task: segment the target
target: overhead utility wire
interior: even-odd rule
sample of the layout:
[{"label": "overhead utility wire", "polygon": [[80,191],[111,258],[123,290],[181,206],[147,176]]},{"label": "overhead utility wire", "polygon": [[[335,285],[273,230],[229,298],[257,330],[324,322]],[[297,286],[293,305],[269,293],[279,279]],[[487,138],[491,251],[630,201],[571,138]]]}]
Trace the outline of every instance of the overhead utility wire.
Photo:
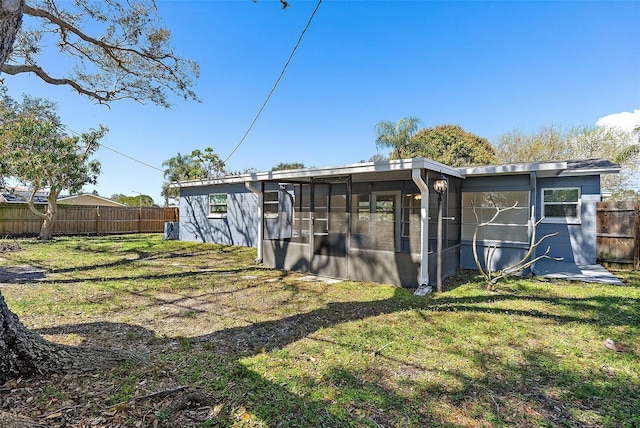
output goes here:
[{"label": "overhead utility wire", "polygon": [[322,1],[323,0],[319,0],[306,25],[300,35],[290,55],[271,90],[250,125],[241,139],[230,154],[222,161],[225,163],[231,158],[243,143],[257,121],[277,87],[294,55],[303,37],[310,25]]},{"label": "overhead utility wire", "polygon": [[139,160],[132,157],[116,150],[103,144],[104,143],[98,143],[99,145],[100,146],[105,148],[117,154],[125,157],[131,160],[136,162],[153,169],[164,173],[166,171],[164,170],[159,168]]},{"label": "overhead utility wire", "polygon": [[[102,143],[98,142],[98,145],[107,149],[119,155],[127,158],[135,162],[136,162],[153,169],[164,173],[166,171],[164,170],[159,168],[125,154],[105,145]],[[74,134],[80,136],[81,134],[73,130],[66,126],[65,125],[65,129]]]}]

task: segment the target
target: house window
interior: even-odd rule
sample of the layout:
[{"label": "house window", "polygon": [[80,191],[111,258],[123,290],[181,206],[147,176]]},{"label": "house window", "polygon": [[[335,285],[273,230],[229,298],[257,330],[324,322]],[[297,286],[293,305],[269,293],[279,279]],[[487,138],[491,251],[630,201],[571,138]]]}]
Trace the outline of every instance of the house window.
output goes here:
[{"label": "house window", "polygon": [[419,253],[421,246],[421,193],[403,194],[402,198],[401,215],[401,252],[412,253]]},{"label": "house window", "polygon": [[279,191],[264,191],[264,214],[265,218],[277,218],[279,210]]},{"label": "house window", "polygon": [[542,189],[542,214],[545,222],[554,222],[567,223],[580,221],[580,198],[581,196],[579,188],[555,188],[551,189]]},{"label": "house window", "polygon": [[293,242],[309,243],[310,225],[310,206],[311,202],[310,197],[310,186],[307,184],[300,184],[298,185],[294,185],[294,196],[293,200],[294,222],[292,238]]},{"label": "house window", "polygon": [[420,192],[415,194],[407,194],[403,195],[402,206],[402,238],[419,238],[421,229],[421,196]]},{"label": "house window", "polygon": [[368,193],[363,193],[361,194],[353,194],[351,204],[353,212],[351,219],[352,220],[351,241],[351,247],[357,249],[373,249],[373,241],[370,234],[372,217],[371,210],[371,195]]},{"label": "house window", "polygon": [[224,193],[225,194],[216,193],[218,194],[209,194],[209,216],[213,216],[213,217],[226,215],[227,213],[228,194]]},{"label": "house window", "polygon": [[373,249],[378,250],[391,251],[395,251],[398,246],[397,241],[400,234],[400,223],[395,220],[400,215],[398,202],[399,196],[398,192],[390,193],[373,193],[373,205],[375,212],[372,225],[373,226],[372,235],[374,242]]},{"label": "house window", "polygon": [[475,213],[481,223],[489,221],[496,213],[496,209],[511,208],[500,213],[489,225],[478,228],[477,240],[524,243],[529,243],[529,191],[498,191],[496,192],[463,192],[462,201],[462,240],[472,240],[477,224]]}]

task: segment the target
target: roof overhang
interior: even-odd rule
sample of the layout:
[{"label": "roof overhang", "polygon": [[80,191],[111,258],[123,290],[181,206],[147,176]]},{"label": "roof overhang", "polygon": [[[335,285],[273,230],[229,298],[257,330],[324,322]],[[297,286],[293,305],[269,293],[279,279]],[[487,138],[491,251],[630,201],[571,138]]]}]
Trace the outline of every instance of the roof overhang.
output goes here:
[{"label": "roof overhang", "polygon": [[313,180],[319,180],[350,176],[354,177],[359,175],[378,176],[382,179],[397,172],[407,171],[409,180],[411,171],[416,168],[435,171],[451,176],[461,178],[462,174],[460,170],[426,158],[392,160],[380,162],[372,162],[352,164],[340,166],[310,168],[252,173],[235,176],[222,177],[217,179],[205,179],[185,181],[170,184],[174,187],[195,187],[224,184],[239,184],[247,182],[273,181],[278,182],[309,182]]},{"label": "roof overhang", "polygon": [[461,175],[465,178],[469,177],[528,174],[535,172],[538,177],[558,177],[581,176],[619,173],[621,169],[619,165],[603,159],[584,159],[582,160],[554,161],[544,162],[520,163],[471,167],[460,168]]}]

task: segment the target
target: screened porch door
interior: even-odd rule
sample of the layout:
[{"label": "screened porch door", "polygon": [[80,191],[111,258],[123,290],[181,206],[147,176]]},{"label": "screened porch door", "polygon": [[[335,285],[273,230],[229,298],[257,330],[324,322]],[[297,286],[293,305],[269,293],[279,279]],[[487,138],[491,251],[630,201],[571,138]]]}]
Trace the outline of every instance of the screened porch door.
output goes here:
[{"label": "screened porch door", "polygon": [[311,272],[316,274],[344,278],[348,277],[347,249],[348,233],[347,188],[346,183],[335,183],[327,184],[314,184],[313,209],[313,231],[311,247]]}]

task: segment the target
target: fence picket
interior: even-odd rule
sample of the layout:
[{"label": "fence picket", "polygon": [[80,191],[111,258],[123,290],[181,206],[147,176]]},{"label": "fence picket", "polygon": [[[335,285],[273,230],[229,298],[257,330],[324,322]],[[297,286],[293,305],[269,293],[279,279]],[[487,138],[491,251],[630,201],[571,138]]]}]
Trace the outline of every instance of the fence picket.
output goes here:
[{"label": "fence picket", "polygon": [[630,265],[635,269],[640,269],[640,204],[633,202],[599,202],[596,208],[597,218],[596,225],[597,247],[597,258],[600,262]]}]

